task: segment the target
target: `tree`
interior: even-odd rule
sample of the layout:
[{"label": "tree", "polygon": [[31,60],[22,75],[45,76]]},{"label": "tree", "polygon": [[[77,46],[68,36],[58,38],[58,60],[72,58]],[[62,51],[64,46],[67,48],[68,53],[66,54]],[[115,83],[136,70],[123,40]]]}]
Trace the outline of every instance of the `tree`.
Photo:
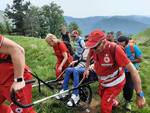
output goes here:
[{"label": "tree", "polygon": [[7,4],[7,8],[5,10],[6,15],[10,20],[11,18],[14,26],[13,31],[23,35],[25,35],[24,18],[25,19],[26,12],[27,12],[30,5],[30,2],[26,2],[24,3],[23,4],[24,0],[13,0],[13,4],[12,6],[8,5]]},{"label": "tree", "polygon": [[42,7],[43,17],[44,15],[44,20],[47,25],[48,26],[43,26],[47,28],[47,33],[50,32],[48,33],[52,33],[58,36],[60,35],[59,31],[60,32],[61,25],[64,24],[63,9],[62,11],[61,7],[56,4],[57,3],[51,2],[50,5],[45,5]]},{"label": "tree", "polygon": [[12,30],[11,24],[10,23],[8,19],[4,16],[3,19],[4,17],[4,21],[0,23],[0,34],[8,34],[6,33],[10,34]]},{"label": "tree", "polygon": [[40,9],[38,7],[32,6],[31,6],[28,11],[26,15],[25,16],[24,22],[25,26],[24,24],[25,30],[26,35],[30,36],[39,37],[40,36],[39,33],[41,29],[40,26],[40,18],[39,20],[40,13]]},{"label": "tree", "polygon": [[6,32],[9,34],[11,34],[12,30],[12,28],[11,24],[9,20],[5,18],[5,22],[4,20],[5,24]]},{"label": "tree", "polygon": [[81,35],[82,33],[77,23],[73,22],[72,22],[68,25],[69,31],[70,32],[72,32],[74,30],[78,30]]},{"label": "tree", "polygon": [[4,24],[2,23],[0,23],[0,34],[5,34],[6,33],[6,29]]}]

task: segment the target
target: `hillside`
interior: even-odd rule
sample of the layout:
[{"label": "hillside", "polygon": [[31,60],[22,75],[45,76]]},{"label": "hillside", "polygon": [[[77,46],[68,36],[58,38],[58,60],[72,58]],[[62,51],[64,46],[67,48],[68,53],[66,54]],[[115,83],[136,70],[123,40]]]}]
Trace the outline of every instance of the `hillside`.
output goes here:
[{"label": "hillside", "polygon": [[[55,78],[54,69],[55,63],[56,61],[54,55],[53,57],[53,53],[52,48],[51,50],[43,39],[39,39],[31,37],[10,36],[5,36],[15,41],[25,48],[26,54],[26,63],[30,66],[32,70],[38,74],[38,76],[44,80],[50,80]],[[136,113],[150,113],[150,96],[149,98],[150,92],[149,78],[150,72],[150,56],[149,58],[150,52],[150,46],[143,46],[143,45],[139,47],[142,49],[143,54],[143,58],[144,58],[141,66],[140,73],[142,80],[142,86],[145,93],[145,95],[147,103],[146,107],[144,109],[138,110],[135,106],[135,104],[131,105],[133,106],[133,112]],[[35,107],[37,111],[37,113],[86,113],[84,112],[80,112],[80,110],[76,108],[71,108],[71,109],[67,107],[66,106],[64,102],[56,101],[55,99],[51,99],[49,100],[44,102],[40,104],[35,105]],[[42,91],[41,95],[38,91],[38,88],[34,88],[33,91],[33,93],[34,101],[38,99],[51,94],[52,92],[48,89],[46,89],[42,87]],[[94,110],[98,112],[92,112],[91,110],[91,113],[98,113],[99,109],[99,98],[96,92],[97,86],[97,84],[93,84],[92,86],[93,92],[93,102],[97,105],[93,107],[93,111]],[[120,95],[119,99],[120,97],[121,104],[119,108],[113,111],[113,113],[124,113],[122,108],[124,101],[123,103],[122,95]]]},{"label": "hillside", "polygon": [[145,24],[132,20],[122,18],[114,17],[110,17],[112,18],[101,20],[103,21],[99,21],[98,24],[97,22],[93,28],[94,30],[95,26],[97,28],[101,28],[107,31],[112,31],[116,32],[121,30],[122,31],[126,34],[131,34],[143,31],[144,29],[150,27],[150,25]]},{"label": "hillside", "polygon": [[148,29],[147,29],[140,33],[136,35],[135,36],[135,37],[137,41],[137,43],[142,44],[140,45],[150,46],[150,28]]}]

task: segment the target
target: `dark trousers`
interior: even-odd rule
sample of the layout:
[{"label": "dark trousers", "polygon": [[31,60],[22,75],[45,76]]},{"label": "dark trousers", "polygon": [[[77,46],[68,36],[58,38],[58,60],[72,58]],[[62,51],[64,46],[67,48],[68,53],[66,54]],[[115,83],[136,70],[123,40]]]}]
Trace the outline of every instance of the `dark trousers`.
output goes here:
[{"label": "dark trousers", "polygon": [[125,100],[130,102],[132,98],[133,94],[134,86],[131,76],[130,72],[125,72],[126,78],[126,82],[123,89],[123,96]]}]

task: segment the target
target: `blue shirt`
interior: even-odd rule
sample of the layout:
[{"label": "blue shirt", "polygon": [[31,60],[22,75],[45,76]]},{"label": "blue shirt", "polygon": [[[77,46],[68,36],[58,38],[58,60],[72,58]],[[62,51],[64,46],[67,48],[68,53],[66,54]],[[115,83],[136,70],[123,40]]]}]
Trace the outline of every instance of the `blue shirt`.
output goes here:
[{"label": "blue shirt", "polygon": [[[132,53],[130,48],[131,45],[129,45],[127,47],[125,47],[125,52],[127,56],[132,61],[135,60],[136,58],[138,58],[142,56],[142,53],[141,51],[136,44],[133,45],[133,48],[134,48],[134,55],[133,55],[133,53]],[[134,63],[134,65],[136,67],[136,69],[139,69],[140,63]],[[125,69],[125,72],[128,72],[128,70],[127,69]],[[135,56],[134,56],[135,55]]]}]

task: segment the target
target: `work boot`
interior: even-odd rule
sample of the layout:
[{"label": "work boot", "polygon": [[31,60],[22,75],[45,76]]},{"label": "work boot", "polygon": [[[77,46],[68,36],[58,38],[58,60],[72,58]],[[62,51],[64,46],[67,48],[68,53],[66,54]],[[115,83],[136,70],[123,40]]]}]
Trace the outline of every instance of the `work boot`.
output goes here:
[{"label": "work boot", "polygon": [[128,111],[131,111],[131,102],[127,101],[126,101],[125,105],[125,109]]},{"label": "work boot", "polygon": [[79,95],[75,96],[77,95],[73,94],[72,95],[68,102],[67,103],[68,106],[71,107],[72,107],[78,103],[80,99]]}]

